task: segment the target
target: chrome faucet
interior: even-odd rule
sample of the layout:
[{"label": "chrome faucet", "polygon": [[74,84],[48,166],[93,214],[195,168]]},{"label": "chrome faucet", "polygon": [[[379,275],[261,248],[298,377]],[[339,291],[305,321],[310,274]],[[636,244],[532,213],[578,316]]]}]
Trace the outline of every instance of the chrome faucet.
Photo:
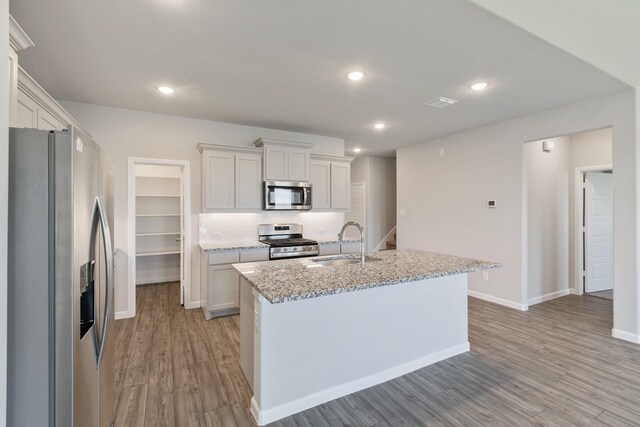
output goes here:
[{"label": "chrome faucet", "polygon": [[338,234],[339,241],[343,241],[344,233],[346,229],[350,226],[354,226],[359,230],[360,234],[360,242],[361,260],[360,262],[361,266],[365,266],[365,252],[364,235],[365,235],[363,227],[359,224],[355,222],[348,222],[343,225],[341,230]]}]

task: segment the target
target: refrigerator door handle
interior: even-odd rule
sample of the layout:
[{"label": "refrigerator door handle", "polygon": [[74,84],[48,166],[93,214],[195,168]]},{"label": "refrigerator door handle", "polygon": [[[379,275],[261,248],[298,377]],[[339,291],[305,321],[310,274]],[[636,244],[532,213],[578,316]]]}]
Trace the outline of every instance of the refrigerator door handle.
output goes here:
[{"label": "refrigerator door handle", "polygon": [[104,316],[102,324],[102,330],[99,337],[96,337],[97,363],[99,367],[103,359],[109,326],[113,283],[113,254],[109,227],[106,214],[101,201],[100,197],[96,197],[92,214],[91,225],[89,257],[90,260],[95,259],[95,246],[98,227],[99,225],[102,236],[106,267],[105,277],[106,277],[106,287],[104,306]]}]

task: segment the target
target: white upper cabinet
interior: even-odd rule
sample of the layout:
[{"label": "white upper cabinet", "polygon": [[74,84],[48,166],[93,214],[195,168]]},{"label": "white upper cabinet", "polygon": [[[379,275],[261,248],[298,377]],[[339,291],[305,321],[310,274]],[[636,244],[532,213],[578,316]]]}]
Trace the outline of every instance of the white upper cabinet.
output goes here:
[{"label": "white upper cabinet", "polygon": [[22,128],[38,128],[38,105],[35,100],[25,94],[21,91],[18,91],[14,110],[11,115],[12,122],[12,126]]},{"label": "white upper cabinet", "polygon": [[349,157],[345,157],[322,155],[311,155],[311,173],[313,209],[320,210],[333,210],[340,211],[349,210],[350,206],[350,164],[353,158]]},{"label": "white upper cabinet", "polygon": [[331,164],[329,161],[312,159],[311,164],[312,199],[312,209],[331,209],[331,195],[330,191],[331,187]]},{"label": "white upper cabinet", "polygon": [[235,155],[236,175],[236,208],[241,209],[254,209],[258,210],[262,208],[262,155],[259,153],[239,153]]},{"label": "white upper cabinet", "polygon": [[225,209],[231,209],[235,208],[235,157],[232,152],[222,151],[205,150],[203,153],[203,167],[204,175],[203,179],[204,201],[204,206],[205,210]]},{"label": "white upper cabinet", "polygon": [[289,174],[289,151],[287,147],[279,146],[266,146],[264,149],[265,180],[288,180]]},{"label": "white upper cabinet", "polygon": [[209,144],[199,144],[198,148],[202,154],[202,187],[203,212],[213,211],[246,210],[262,210],[262,150],[251,148]]},{"label": "white upper cabinet", "polygon": [[[9,37],[9,68],[10,86],[9,90],[10,102],[10,126],[17,127],[36,128],[46,130],[65,130],[69,124],[79,128],[83,127],[32,78],[19,66],[18,52],[36,46],[13,18],[9,17],[10,32]],[[82,129],[88,134],[87,130]]]},{"label": "white upper cabinet", "polygon": [[288,179],[292,181],[309,181],[310,177],[310,149],[289,148],[289,174]]},{"label": "white upper cabinet", "polygon": [[331,164],[331,208],[338,210],[348,210],[350,207],[350,163],[344,162],[336,162]]},{"label": "white upper cabinet", "polygon": [[310,181],[310,151],[312,144],[308,143],[290,141],[268,138],[261,138],[254,142],[255,147],[264,148],[264,180],[297,181]]}]

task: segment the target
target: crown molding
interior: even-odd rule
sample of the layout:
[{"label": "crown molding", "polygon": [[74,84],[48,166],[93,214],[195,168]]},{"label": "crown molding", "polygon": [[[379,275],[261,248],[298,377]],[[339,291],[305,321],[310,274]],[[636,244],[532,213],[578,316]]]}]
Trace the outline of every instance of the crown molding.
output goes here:
[{"label": "crown molding", "polygon": [[208,150],[223,151],[236,152],[240,152],[258,154],[262,154],[263,150],[258,148],[242,146],[237,146],[220,144],[206,143],[199,143],[197,146],[198,151],[202,153],[203,151]]},{"label": "crown molding", "polygon": [[253,142],[256,147],[264,147],[266,143],[266,145],[273,144],[282,145],[299,148],[306,149],[310,149],[314,145],[313,143],[293,141],[274,138],[262,137]]},{"label": "crown molding", "polygon": [[9,19],[9,31],[10,35],[9,40],[10,46],[16,51],[22,50],[31,47],[35,46],[34,42],[32,41],[26,33],[10,14]]},{"label": "crown molding", "polygon": [[319,154],[314,154],[312,153],[310,157],[313,160],[320,160],[334,162],[347,162],[351,163],[355,158],[356,157],[342,156],[329,155]]}]

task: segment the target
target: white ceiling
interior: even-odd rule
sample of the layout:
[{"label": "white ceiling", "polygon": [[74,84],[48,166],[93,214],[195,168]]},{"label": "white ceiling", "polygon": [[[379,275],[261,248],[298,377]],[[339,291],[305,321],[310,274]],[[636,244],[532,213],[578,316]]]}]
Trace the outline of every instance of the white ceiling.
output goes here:
[{"label": "white ceiling", "polygon": [[[391,155],[397,147],[624,89],[628,86],[599,70],[465,0],[346,1],[342,0],[113,0],[109,1],[41,0],[15,0],[11,2],[11,13],[37,45],[21,53],[19,63],[58,99],[90,103],[346,138],[348,148],[363,146],[362,154]],[[440,95],[460,100],[456,105],[438,111],[421,105]],[[360,67],[368,73],[364,80],[355,84],[345,78],[347,71]],[[484,93],[472,93],[467,85],[482,79],[492,84]],[[172,97],[161,96],[154,87],[164,84],[177,88]],[[387,122],[385,131],[375,131],[371,126],[377,121]]]},{"label": "white ceiling", "polygon": [[613,1],[589,0],[470,0],[475,3],[519,26],[527,31],[605,71],[615,77],[633,86],[640,87],[640,0],[617,0]]}]

